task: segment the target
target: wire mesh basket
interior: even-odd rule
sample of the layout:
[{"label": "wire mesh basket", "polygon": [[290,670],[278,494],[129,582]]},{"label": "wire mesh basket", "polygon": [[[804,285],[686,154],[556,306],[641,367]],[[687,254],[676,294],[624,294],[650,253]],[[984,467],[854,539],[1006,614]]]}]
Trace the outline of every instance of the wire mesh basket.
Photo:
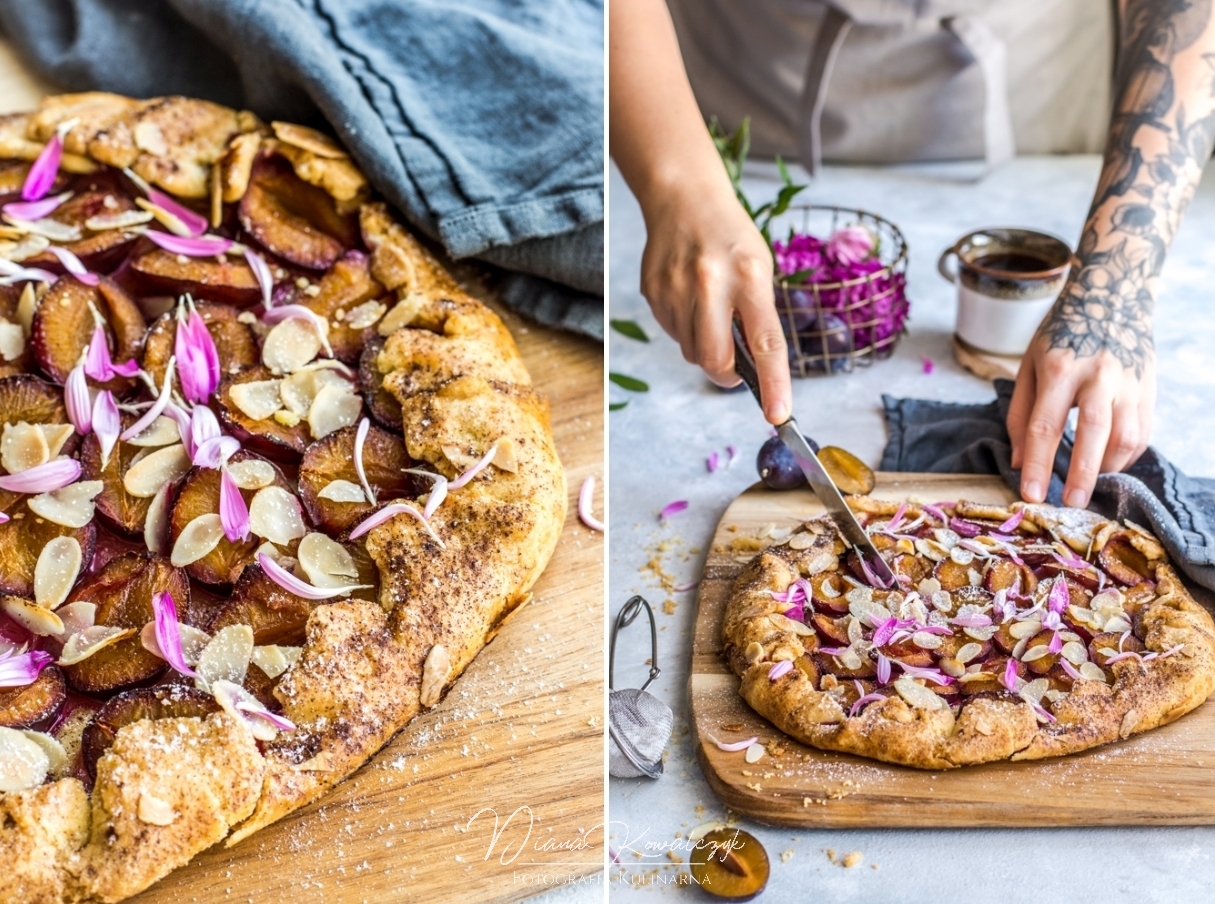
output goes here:
[{"label": "wire mesh basket", "polygon": [[[790,370],[796,376],[850,372],[858,366],[868,366],[891,355],[903,333],[909,306],[905,293],[905,274],[908,251],[902,232],[891,222],[867,211],[829,206],[808,205],[793,207],[773,222],[772,235],[789,237],[775,240],[778,262],[811,263],[811,267],[798,267],[800,274],[788,274],[793,264],[780,267],[787,274],[775,280],[776,306],[788,341]],[[830,237],[843,227],[863,226],[875,240],[873,254],[857,267],[869,271],[841,279],[841,267],[833,266],[824,253]],[[820,249],[821,265],[814,266],[816,242]]]}]

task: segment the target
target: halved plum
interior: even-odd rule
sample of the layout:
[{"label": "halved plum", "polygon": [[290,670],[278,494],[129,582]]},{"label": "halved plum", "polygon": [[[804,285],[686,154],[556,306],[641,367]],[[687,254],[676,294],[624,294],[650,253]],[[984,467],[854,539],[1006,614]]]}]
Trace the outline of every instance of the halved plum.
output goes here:
[{"label": "halved plum", "polygon": [[[185,476],[174,500],[170,517],[170,544],[174,544],[189,523],[200,516],[219,512],[220,472],[214,469],[194,467]],[[184,567],[191,577],[209,585],[231,585],[239,578],[243,569],[253,561],[255,552],[263,541],[251,533],[248,540],[232,542],[223,537],[210,553]],[[230,463],[262,458],[253,453],[241,449],[230,459]],[[289,485],[279,470],[275,468],[274,484],[290,491]],[[251,501],[257,490],[240,490],[247,505]]]},{"label": "halved plum", "polygon": [[[82,238],[60,246],[78,256],[87,268],[95,272],[109,272],[118,266],[139,237],[138,233],[125,229],[88,230],[86,224],[91,218],[118,214],[137,209],[129,197],[118,191],[96,187],[77,194],[65,202],[50,215],[48,219],[79,228]],[[66,272],[60,259],[47,250],[25,261],[24,265],[44,268],[57,273]]]},{"label": "halved plum", "polygon": [[933,574],[940,584],[942,589],[952,592],[970,585],[969,574],[971,566],[962,565],[946,557],[935,565]]},{"label": "halved plum", "polygon": [[254,421],[234,404],[231,398],[231,388],[240,383],[264,381],[277,379],[265,365],[258,365],[225,377],[222,381],[217,394],[217,413],[227,432],[234,436],[247,448],[277,461],[296,462],[312,440],[308,423],[302,420],[291,427],[270,417]]},{"label": "halved plum", "polygon": [[102,705],[100,701],[68,691],[64,702],[58,711],[49,728],[49,733],[63,746],[66,756],[66,765],[60,774],[77,778],[88,787],[92,783],[92,777],[87,771],[81,754],[83,732]]},{"label": "halved plum", "polygon": [[904,638],[892,644],[888,644],[882,648],[882,652],[888,657],[913,667],[928,668],[934,666],[934,657],[932,651],[921,648],[915,644],[911,638]]},{"label": "halved plum", "polygon": [[0,689],[0,726],[12,728],[26,728],[54,716],[66,698],[66,686],[63,674],[58,666],[50,665],[42,670],[39,676],[32,684],[21,687]]},{"label": "halved plum", "polygon": [[384,387],[384,376],[375,364],[378,355],[383,350],[386,340],[373,332],[367,340],[359,360],[359,384],[368,408],[376,421],[389,430],[400,432],[402,428],[402,411],[400,403],[395,396]]},{"label": "halved plum", "polygon": [[[1048,648],[1053,636],[1053,632],[1043,631],[1031,639],[1028,643],[1024,654],[1022,658],[1028,670],[1036,676],[1047,675],[1053,667],[1057,665],[1061,657],[1058,653],[1033,654],[1029,651],[1041,648]],[[1036,654],[1037,658],[1029,658]]]},{"label": "halved plum", "polygon": [[984,576],[984,587],[993,593],[1002,590],[1008,590],[1015,586],[1021,578],[1021,568],[1016,563],[1009,559],[999,558],[994,558],[989,561]]},{"label": "halved plum", "polygon": [[[368,338],[375,334],[375,321],[352,325],[352,313],[356,312],[365,319],[369,320],[361,306],[370,304],[374,308],[376,301],[385,295],[387,290],[370,275],[370,258],[363,251],[347,251],[316,283],[303,290],[296,289],[291,300],[314,311],[329,323],[328,339],[336,357],[348,364],[355,364],[359,359]],[[390,298],[384,305],[384,310],[396,299]]]},{"label": "halved plum", "polygon": [[95,778],[97,761],[112,745],[118,732],[122,727],[143,720],[191,717],[202,718],[221,710],[219,705],[212,696],[189,685],[175,683],[146,688],[128,690],[112,698],[99,709],[85,728],[82,737],[82,751],[84,762],[90,776]]},{"label": "halved plum", "polygon": [[1154,570],[1150,565],[1146,556],[1132,544],[1130,536],[1127,532],[1119,532],[1111,536],[1099,553],[1100,564],[1108,574],[1121,584],[1131,586],[1155,577]]},{"label": "halved plum", "polygon": [[259,244],[275,255],[308,269],[323,270],[329,268],[345,250],[356,247],[358,232],[354,217],[339,214],[333,198],[324,190],[305,182],[297,176],[288,162],[280,157],[261,154],[255,162],[248,188],[240,203],[240,220],[247,233]]},{"label": "halved plum", "polygon": [[145,553],[128,553],[112,559],[99,572],[83,579],[69,596],[68,602],[85,601],[96,603],[95,625],[134,629],[136,633],[101,649],[82,661],[63,667],[68,681],[74,690],[86,693],[103,693],[125,688],[151,680],[163,672],[167,665],[165,661],[143,647],[138,632],[155,617],[151,601],[156,591],[168,591],[174,598],[179,614],[189,610],[189,581],[183,569],[173,568],[168,559]]},{"label": "halved plum", "polygon": [[[354,446],[357,427],[345,427],[308,446],[300,465],[299,474],[300,497],[312,521],[322,530],[334,537],[352,526],[375,509],[371,502],[341,502],[320,498],[319,494],[333,481],[340,479],[358,486],[359,480],[354,463]],[[364,471],[371,486],[377,493],[377,501],[413,497],[427,490],[420,484],[422,479],[403,473],[404,469],[413,467],[414,463],[407,453],[401,438],[373,425],[369,429],[363,448]]]},{"label": "halved plum", "polygon": [[[65,276],[57,280],[37,307],[33,320],[32,337],[36,357],[42,370],[54,381],[62,384],[79,361],[92,339],[96,325],[90,304],[105,321],[107,339],[113,360],[119,362],[138,357],[145,331],[144,317],[135,302],[110,279],[103,277],[97,287],[86,286],[73,276]],[[117,377],[99,386],[119,393],[134,385],[130,378]]]},{"label": "halved plum", "polygon": [[175,297],[188,293],[197,301],[203,300],[243,307],[254,305],[261,299],[261,289],[249,264],[242,258],[225,258],[221,261],[211,258],[181,258],[164,250],[154,248],[144,253],[138,253],[130,262],[129,278],[140,291],[149,294],[169,295]]},{"label": "halved plum", "polygon": [[[95,433],[90,433],[81,443],[80,460],[83,480],[102,480],[104,488],[95,499],[96,511],[108,525],[121,534],[130,537],[141,537],[153,497],[139,498],[128,493],[124,485],[124,476],[137,459],[158,451],[124,442],[117,442],[111,453],[106,467],[102,469],[100,443]],[[129,428],[135,421],[135,415],[125,414],[121,417],[123,430]]]},{"label": "halved plum", "polygon": [[32,598],[34,573],[38,557],[42,550],[52,539],[62,536],[74,537],[81,546],[82,562],[89,562],[93,553],[98,529],[94,521],[81,528],[72,528],[53,523],[35,515],[27,507],[27,496],[18,498],[0,506],[12,519],[0,525],[0,592]]},{"label": "halved plum", "polygon": [[258,564],[254,563],[247,566],[237,580],[228,599],[213,615],[206,628],[212,634],[230,625],[249,625],[254,633],[254,642],[258,645],[301,645],[304,641],[307,618],[316,604],[289,592],[269,578]]},{"label": "halved plum", "polygon": [[[11,286],[0,286],[0,318],[13,324],[17,324],[21,322],[18,312],[22,295],[27,287],[33,292],[32,284],[23,283]],[[0,358],[0,377],[33,372],[36,365],[32,344],[26,336],[21,352],[13,358]]]},{"label": "halved plum", "polygon": [[[197,302],[196,306],[216,347],[222,373],[231,374],[259,363],[260,357],[256,335],[251,326],[238,320],[241,311],[233,306],[208,302]],[[171,310],[155,321],[148,331],[144,342],[143,367],[154,379],[157,386],[161,386],[169,358],[174,355],[177,324],[175,311]]]},{"label": "halved plum", "polygon": [[[970,696],[981,693],[1002,692],[1008,692],[1001,680],[1007,668],[1009,657],[1004,656],[990,657],[983,662],[978,672],[973,674],[981,677],[964,676],[958,682],[960,694]],[[1010,660],[1016,663],[1015,670],[1018,677],[1026,678],[1026,665],[1018,660]]]},{"label": "halved plum", "polygon": [[811,624],[825,643],[829,646],[848,646],[849,640],[846,627],[840,623],[844,620],[837,620],[824,613],[814,613],[811,617]]},{"label": "halved plum", "polygon": [[[1123,641],[1121,633],[1104,632],[1095,635],[1089,643],[1088,648],[1090,658],[1094,663],[1103,668],[1107,667],[1110,657],[1120,652],[1126,652],[1143,653],[1146,649],[1145,644],[1133,634],[1128,635]],[[1112,653],[1101,652],[1104,650],[1112,650]]]},{"label": "halved plum", "polygon": [[849,668],[842,663],[833,655],[819,652],[813,654],[814,662],[820,673],[835,675],[838,679],[845,680],[874,678],[876,674],[876,663],[866,656],[860,656],[860,668]]}]

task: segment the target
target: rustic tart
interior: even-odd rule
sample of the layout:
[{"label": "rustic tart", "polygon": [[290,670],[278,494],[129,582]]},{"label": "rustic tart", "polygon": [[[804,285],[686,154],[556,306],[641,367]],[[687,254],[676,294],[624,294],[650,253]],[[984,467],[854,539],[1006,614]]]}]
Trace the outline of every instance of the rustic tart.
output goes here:
[{"label": "rustic tart", "polygon": [[321,795],[356,769],[420,711],[434,706],[533,585],[554,550],[566,509],[565,477],[553,444],[546,402],[533,391],[511,335],[497,316],[469,294],[375,196],[347,153],[325,134],[181,96],[142,100],[91,92],[47,98],[35,112],[0,118],[0,815],[0,900],[19,902],[119,902],[222,839],[234,843]]},{"label": "rustic tart", "polygon": [[1215,626],[1209,613],[1189,596],[1157,539],[1136,524],[1111,521],[1089,511],[1020,503],[1005,507],[972,503],[898,504],[859,496],[848,500],[897,578],[897,587],[881,587],[827,515],[804,523],[758,554],[736,579],[721,628],[725,654],[747,703],[784,732],[810,746],[933,771],[999,760],[1031,760],[1074,753],[1165,725],[1199,706],[1215,689]]}]

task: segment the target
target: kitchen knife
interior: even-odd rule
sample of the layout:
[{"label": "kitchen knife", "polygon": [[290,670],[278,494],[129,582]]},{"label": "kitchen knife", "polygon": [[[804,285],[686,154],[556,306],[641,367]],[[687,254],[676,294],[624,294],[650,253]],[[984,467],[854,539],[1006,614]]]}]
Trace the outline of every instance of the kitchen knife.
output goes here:
[{"label": "kitchen knife", "polygon": [[[778,435],[793,454],[816,496],[836,522],[845,541],[855,549],[881,586],[889,588],[897,585],[893,573],[877,551],[868,535],[846,503],[841,493],[801,433],[794,417],[790,417],[776,428]],[[762,400],[758,376],[754,361],[745,343],[739,324],[735,321],[733,328],[735,351],[735,369],[762,406]]]}]

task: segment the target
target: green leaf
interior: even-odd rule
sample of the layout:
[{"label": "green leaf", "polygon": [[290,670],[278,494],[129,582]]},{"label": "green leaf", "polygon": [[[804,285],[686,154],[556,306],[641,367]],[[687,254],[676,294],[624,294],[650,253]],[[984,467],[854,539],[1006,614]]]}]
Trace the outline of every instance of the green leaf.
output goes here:
[{"label": "green leaf", "polygon": [[791,284],[804,284],[816,272],[813,268],[800,270],[786,275],[779,276],[779,282]]},{"label": "green leaf", "polygon": [[648,336],[640,325],[631,320],[621,319],[611,319],[610,324],[611,328],[623,335],[635,340],[648,343],[650,341]]},{"label": "green leaf", "polygon": [[609,378],[611,382],[624,389],[634,392],[648,392],[650,388],[648,384],[643,381],[623,374],[615,373],[609,373]]},{"label": "green leaf", "polygon": [[624,409],[628,404],[627,400],[623,402],[611,403],[609,405],[609,411],[616,411]]}]

